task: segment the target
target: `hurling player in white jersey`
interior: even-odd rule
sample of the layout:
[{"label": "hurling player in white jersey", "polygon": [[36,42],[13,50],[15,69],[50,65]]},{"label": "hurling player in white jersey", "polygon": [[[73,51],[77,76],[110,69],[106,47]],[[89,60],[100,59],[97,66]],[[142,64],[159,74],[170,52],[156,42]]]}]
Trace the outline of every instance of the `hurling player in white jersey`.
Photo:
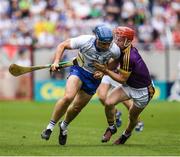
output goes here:
[{"label": "hurling player in white jersey", "polygon": [[70,72],[68,79],[67,79],[65,91],[63,98],[58,100],[55,106],[52,114],[51,119],[45,130],[42,132],[41,137],[46,140],[48,140],[53,130],[55,125],[60,119],[64,114],[65,116],[63,121],[59,123],[60,132],[59,135],[59,145],[66,145],[67,135],[67,128],[70,123],[80,112],[88,103],[94,94],[95,94],[96,90],[101,82],[101,80],[103,73],[99,71],[97,71],[93,64],[95,61],[101,64],[107,64],[111,57],[112,58],[116,59],[120,57],[120,49],[116,44],[112,42],[113,36],[111,29],[105,25],[100,25],[94,28],[94,35],[82,35],[78,37],[69,39],[59,44],[56,51],[55,56],[54,62],[51,67],[52,72],[53,71],[57,70],[59,61],[61,61],[62,56],[64,52],[64,50],[69,49],[78,49],[84,61],[83,67],[77,66],[72,66]]}]

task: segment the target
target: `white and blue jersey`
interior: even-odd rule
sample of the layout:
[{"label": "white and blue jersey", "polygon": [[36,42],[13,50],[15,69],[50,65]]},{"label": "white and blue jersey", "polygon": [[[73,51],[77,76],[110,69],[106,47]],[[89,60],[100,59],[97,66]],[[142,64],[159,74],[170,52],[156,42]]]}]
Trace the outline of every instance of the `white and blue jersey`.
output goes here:
[{"label": "white and blue jersey", "polygon": [[73,49],[79,49],[82,56],[84,60],[84,64],[82,68],[77,66],[72,66],[70,71],[70,75],[75,75],[79,77],[83,84],[82,85],[81,89],[85,91],[87,93],[91,95],[93,95],[98,87],[101,81],[102,80],[95,79],[93,76],[93,75],[96,70],[96,69],[93,65],[94,61],[95,61],[101,64],[106,64],[109,60],[111,58],[118,59],[120,56],[120,50],[118,46],[114,43],[112,43],[110,47],[107,51],[103,52],[101,52],[97,51],[95,44],[96,37],[93,35],[81,35],[81,36],[74,38],[73,37],[70,41],[71,47]]}]

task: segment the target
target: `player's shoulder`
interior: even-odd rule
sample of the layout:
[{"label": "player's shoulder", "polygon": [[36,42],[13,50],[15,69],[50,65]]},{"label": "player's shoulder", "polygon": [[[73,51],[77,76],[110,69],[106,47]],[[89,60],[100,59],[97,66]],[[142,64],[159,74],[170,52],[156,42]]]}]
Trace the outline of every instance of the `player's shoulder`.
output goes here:
[{"label": "player's shoulder", "polygon": [[137,48],[133,46],[132,46],[130,50],[131,54],[130,52],[130,60],[135,62],[141,58],[141,55],[139,53]]},{"label": "player's shoulder", "polygon": [[140,56],[140,55],[137,48],[133,46],[132,45],[130,50],[132,57],[136,57],[135,58]]},{"label": "player's shoulder", "polygon": [[119,47],[118,47],[113,41],[109,50],[113,56],[113,58],[117,59],[118,58],[120,57],[121,51]]},{"label": "player's shoulder", "polygon": [[115,42],[112,42],[112,44],[111,48],[116,49],[120,49]]},{"label": "player's shoulder", "polygon": [[116,43],[113,42],[110,48],[111,53],[112,52],[119,53],[121,52],[119,47],[118,47]]},{"label": "player's shoulder", "polygon": [[92,42],[93,43],[95,39],[95,36],[91,35],[81,35],[73,38],[71,38],[70,43],[71,43],[71,47],[77,49],[81,48],[82,46],[88,44],[86,43],[90,43],[90,46]]},{"label": "player's shoulder", "polygon": [[84,40],[92,40],[90,39],[94,40],[95,38],[95,36],[93,35],[80,35],[79,38],[82,38]]},{"label": "player's shoulder", "polygon": [[76,38],[76,42],[79,42],[83,44],[88,43],[94,43],[95,37],[94,35],[81,35]]},{"label": "player's shoulder", "polygon": [[133,51],[137,53],[138,53],[138,49],[132,45],[131,47],[131,51]]}]

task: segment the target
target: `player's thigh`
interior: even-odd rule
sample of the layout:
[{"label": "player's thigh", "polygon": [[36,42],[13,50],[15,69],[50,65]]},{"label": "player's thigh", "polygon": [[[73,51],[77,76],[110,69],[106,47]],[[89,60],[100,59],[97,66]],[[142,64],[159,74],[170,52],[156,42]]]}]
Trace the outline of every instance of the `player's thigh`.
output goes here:
[{"label": "player's thigh", "polygon": [[67,80],[66,85],[65,92],[64,96],[67,97],[71,97],[69,98],[75,97],[75,96],[80,89],[82,84],[81,80],[75,75],[71,75]]},{"label": "player's thigh", "polygon": [[122,102],[125,107],[129,110],[130,108],[133,104],[133,100],[131,99],[127,100],[126,100]]},{"label": "player's thigh", "polygon": [[90,95],[85,92],[82,90],[80,90],[76,95],[74,100],[73,101],[72,106],[77,109],[81,109],[80,110],[87,105],[90,100],[91,99],[93,95]]},{"label": "player's thigh", "polygon": [[105,83],[101,83],[98,88],[97,90],[97,94],[100,99],[105,99],[111,86],[110,85],[110,84]]},{"label": "player's thigh", "polygon": [[116,87],[116,89],[115,87],[107,97],[106,100],[106,104],[109,105],[115,105],[120,102],[122,102],[126,100],[127,100],[131,99],[129,98],[121,87]]}]

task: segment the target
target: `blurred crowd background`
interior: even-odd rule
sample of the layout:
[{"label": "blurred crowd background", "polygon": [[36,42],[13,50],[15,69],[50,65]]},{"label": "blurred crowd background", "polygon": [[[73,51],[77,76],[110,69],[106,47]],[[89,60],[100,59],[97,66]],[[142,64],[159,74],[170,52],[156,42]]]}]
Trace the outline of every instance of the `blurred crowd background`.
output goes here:
[{"label": "blurred crowd background", "polygon": [[73,37],[82,34],[92,33],[92,29],[96,24],[105,23],[111,26],[112,28],[118,25],[125,25],[133,28],[137,31],[136,35],[135,44],[146,50],[150,50],[152,48],[163,50],[167,43],[174,48],[180,49],[180,0],[0,0],[0,45],[3,45],[7,43],[21,45],[32,45],[37,48],[43,48],[41,47],[51,48],[57,46],[58,43],[70,37]]}]

